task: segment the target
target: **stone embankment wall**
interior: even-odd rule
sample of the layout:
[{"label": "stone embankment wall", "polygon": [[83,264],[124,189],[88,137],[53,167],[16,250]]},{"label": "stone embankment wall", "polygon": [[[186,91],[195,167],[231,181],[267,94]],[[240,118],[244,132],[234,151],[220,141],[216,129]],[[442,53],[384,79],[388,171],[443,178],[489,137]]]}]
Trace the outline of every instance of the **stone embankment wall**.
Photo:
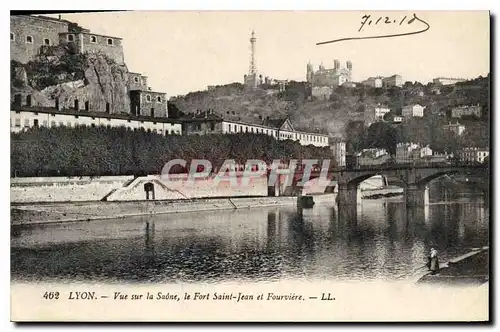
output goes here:
[{"label": "stone embankment wall", "polygon": [[11,178],[11,202],[57,202],[80,201],[98,201],[114,189],[121,187],[129,181],[133,180],[133,176],[111,176],[98,178],[80,177],[53,177]]}]

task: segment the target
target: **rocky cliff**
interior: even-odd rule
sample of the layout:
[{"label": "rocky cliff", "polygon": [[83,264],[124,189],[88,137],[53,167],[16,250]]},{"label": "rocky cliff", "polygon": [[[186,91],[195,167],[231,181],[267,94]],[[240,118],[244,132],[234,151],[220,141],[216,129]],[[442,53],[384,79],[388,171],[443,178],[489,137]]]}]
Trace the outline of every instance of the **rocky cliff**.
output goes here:
[{"label": "rocky cliff", "polygon": [[58,48],[50,53],[44,52],[34,61],[24,64],[13,61],[11,63],[11,102],[15,101],[15,95],[21,95],[21,102],[24,106],[27,102],[27,96],[31,95],[31,106],[55,107],[57,99],[61,109],[75,109],[77,105],[79,110],[87,109],[92,112],[108,112],[113,114],[130,112],[130,102],[128,94],[128,71],[126,65],[119,65],[102,53],[74,54],[68,50]]}]

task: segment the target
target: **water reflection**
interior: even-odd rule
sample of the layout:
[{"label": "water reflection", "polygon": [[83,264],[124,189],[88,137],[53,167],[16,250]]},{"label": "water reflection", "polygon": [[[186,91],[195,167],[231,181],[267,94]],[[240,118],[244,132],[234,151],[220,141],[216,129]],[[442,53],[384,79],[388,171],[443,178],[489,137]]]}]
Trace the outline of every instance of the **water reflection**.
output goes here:
[{"label": "water reflection", "polygon": [[444,261],[472,248],[488,244],[488,226],[489,210],[476,199],[468,197],[468,202],[432,204],[424,208],[406,208],[400,199],[363,200],[361,205],[338,209],[334,202],[330,204],[316,204],[313,209],[298,211],[293,207],[276,207],[242,210],[141,217],[117,220],[15,228],[11,237],[12,278],[32,280],[56,279],[61,280],[152,281],[156,282],[181,281],[260,280],[307,278],[342,279],[392,279],[407,275],[424,264],[429,247],[435,247]]}]

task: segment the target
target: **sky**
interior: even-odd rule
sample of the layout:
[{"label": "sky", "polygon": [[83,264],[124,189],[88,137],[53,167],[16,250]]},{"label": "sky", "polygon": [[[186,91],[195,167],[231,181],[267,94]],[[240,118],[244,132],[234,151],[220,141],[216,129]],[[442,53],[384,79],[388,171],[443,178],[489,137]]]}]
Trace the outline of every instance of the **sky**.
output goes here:
[{"label": "sky", "polygon": [[[76,22],[94,33],[122,37],[125,59],[129,71],[143,73],[154,91],[166,92],[169,97],[206,89],[208,85],[217,85],[243,81],[243,75],[248,72],[250,57],[250,34],[253,29],[257,38],[256,49],[256,61],[259,74],[273,78],[305,81],[306,65],[309,61],[316,66],[323,63],[326,68],[333,67],[334,59],[338,59],[343,67],[348,59],[353,63],[353,81],[361,81],[371,76],[401,74],[404,81],[418,81],[426,83],[436,77],[474,78],[489,73],[490,51],[489,13],[485,11],[385,11],[185,11],[131,11],[125,12],[62,14],[62,18]],[[417,20],[407,24],[414,13],[422,20],[428,23],[430,27],[425,33],[390,38],[354,40],[321,45],[315,43],[346,37],[362,37],[413,32],[426,28],[425,24]],[[364,15],[370,15],[361,32],[358,32]],[[387,15],[391,24],[384,24]],[[399,25],[405,15],[407,20]]]}]

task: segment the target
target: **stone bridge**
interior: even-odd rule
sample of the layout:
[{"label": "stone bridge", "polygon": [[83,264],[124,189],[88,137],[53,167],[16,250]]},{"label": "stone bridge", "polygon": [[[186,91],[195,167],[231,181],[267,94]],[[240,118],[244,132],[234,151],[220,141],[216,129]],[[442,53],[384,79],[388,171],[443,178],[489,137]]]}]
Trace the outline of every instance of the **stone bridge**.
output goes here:
[{"label": "stone bridge", "polygon": [[[338,192],[337,200],[339,205],[357,205],[357,192],[359,184],[363,181],[375,175],[382,175],[390,178],[399,180],[404,188],[407,206],[420,206],[426,204],[428,195],[427,186],[431,181],[444,175],[460,173],[482,175],[488,176],[489,169],[487,164],[420,164],[412,165],[404,164],[398,165],[398,164],[383,166],[378,165],[374,166],[365,166],[357,168],[340,168],[329,170],[326,179],[337,182]],[[299,184],[302,182],[304,174],[302,170],[297,170],[294,175],[290,185],[282,192],[286,195],[297,194],[300,192]],[[312,171],[309,180],[323,176],[320,171]],[[333,191],[332,187],[329,191]]]}]

